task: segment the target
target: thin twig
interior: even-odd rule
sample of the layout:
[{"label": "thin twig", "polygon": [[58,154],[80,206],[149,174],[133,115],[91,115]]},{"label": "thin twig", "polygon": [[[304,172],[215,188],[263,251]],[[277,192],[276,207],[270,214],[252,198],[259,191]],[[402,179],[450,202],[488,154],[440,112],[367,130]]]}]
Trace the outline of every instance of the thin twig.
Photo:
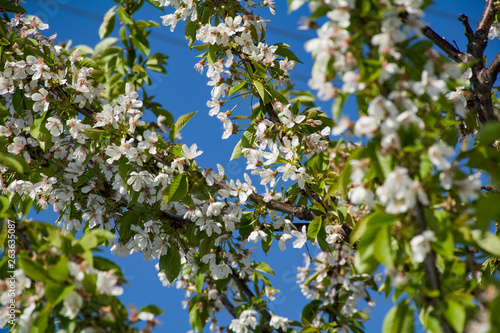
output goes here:
[{"label": "thin twig", "polygon": [[464,33],[467,38],[469,43],[472,43],[474,39],[474,33],[469,23],[467,15],[461,14],[458,20],[461,21],[464,26],[465,30],[465,32]]}]

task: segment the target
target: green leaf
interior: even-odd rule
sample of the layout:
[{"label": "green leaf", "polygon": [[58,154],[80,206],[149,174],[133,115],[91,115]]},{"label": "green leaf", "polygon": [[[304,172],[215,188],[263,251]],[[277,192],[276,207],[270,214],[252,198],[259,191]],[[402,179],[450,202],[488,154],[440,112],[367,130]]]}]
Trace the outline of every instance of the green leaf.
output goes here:
[{"label": "green leaf", "polygon": [[393,215],[382,212],[377,212],[366,216],[361,220],[356,223],[352,231],[350,237],[352,245],[358,240],[359,240],[366,230],[368,228],[372,232],[378,231],[378,228],[388,226],[397,221],[397,218]]},{"label": "green leaf", "polygon": [[85,274],[84,278],[82,281],[83,286],[88,293],[94,294],[96,291],[97,274]]},{"label": "green leaf", "polygon": [[191,113],[185,114],[179,117],[175,123],[171,128],[169,134],[170,141],[173,142],[175,137],[180,131],[187,123],[198,111],[196,111]]},{"label": "green leaf", "polygon": [[258,93],[264,104],[266,104],[270,103],[271,99],[269,94],[267,93],[263,83],[257,80],[254,80],[253,83]]},{"label": "green leaf", "polygon": [[321,304],[321,300],[314,300],[309,303],[303,308],[302,315],[301,317],[309,322],[311,322],[314,318],[319,310],[319,308]]},{"label": "green leaf", "polygon": [[95,140],[100,140],[102,136],[109,137],[110,135],[109,131],[105,130],[97,129],[86,129],[82,132],[90,139]]},{"label": "green leaf", "polygon": [[265,232],[267,236],[264,240],[264,238],[261,239],[262,248],[264,252],[266,255],[269,250],[273,241],[274,237],[273,233],[270,228],[268,228],[263,231]]},{"label": "green leaf", "polygon": [[387,313],[383,323],[382,332],[385,333],[399,333],[401,332],[410,333],[414,332],[414,308],[409,306],[409,300],[404,300],[404,301],[392,307],[390,311]]},{"label": "green leaf", "polygon": [[[160,53],[155,53],[148,58],[145,64],[146,64],[147,68],[153,71],[165,74],[167,73],[167,71],[164,66],[168,64],[167,63],[166,59],[169,57],[165,55]],[[154,109],[152,111],[156,113]],[[172,117],[170,114],[170,118]],[[172,118],[172,122],[173,124],[173,120]]]},{"label": "green leaf", "polygon": [[177,249],[173,247],[169,247],[167,253],[165,257],[164,267],[163,268],[165,272],[167,278],[170,283],[174,282],[174,281],[178,276],[180,272],[181,268],[181,258],[179,253]]},{"label": "green leaf", "polygon": [[18,173],[22,174],[30,171],[30,168],[25,159],[21,157],[14,154],[8,153],[0,153],[0,164],[1,164]]},{"label": "green leaf", "polygon": [[316,216],[310,223],[308,227],[307,233],[308,235],[308,239],[314,242],[321,228],[322,224],[322,217],[320,216]]},{"label": "green leaf", "polygon": [[25,14],[26,12],[26,10],[21,6],[13,3],[13,2],[6,0],[0,0],[0,8],[2,8],[5,10],[3,11],[19,14]]},{"label": "green leaf", "polygon": [[381,263],[385,264],[388,268],[393,269],[394,267],[394,260],[392,254],[390,237],[389,230],[386,226],[386,228],[381,228],[377,234],[375,238],[374,249],[374,257]]},{"label": "green leaf", "polygon": [[480,230],[485,231],[491,225],[492,221],[500,221],[500,205],[498,204],[500,201],[500,193],[488,193],[481,196],[478,201],[475,209],[476,213],[476,225]]},{"label": "green leaf", "polygon": [[125,280],[125,279],[122,272],[120,267],[116,264],[110,260],[102,257],[95,256],[94,259],[94,268],[95,268],[101,271],[114,271],[116,276],[123,280]]},{"label": "green leaf", "polygon": [[30,128],[30,134],[33,138],[43,142],[51,140],[51,135],[49,131],[45,126],[48,113],[49,112],[45,112],[43,116],[34,120],[32,125]]},{"label": "green leaf", "polygon": [[479,230],[472,230],[472,237],[476,242],[477,246],[488,253],[500,258],[500,238],[496,235],[488,231],[484,232],[484,234]]},{"label": "green leaf", "polygon": [[83,247],[82,248],[91,250],[96,248],[98,245],[98,241],[96,236],[91,233],[86,233],[78,242],[78,244]]},{"label": "green leaf", "polygon": [[59,282],[63,282],[67,280],[69,274],[68,263],[68,259],[64,254],[59,260],[57,264],[49,268],[48,272],[51,277],[55,280]]},{"label": "green leaf", "polygon": [[109,240],[116,237],[114,234],[106,230],[98,228],[96,228],[88,231],[79,239],[78,243],[83,248],[88,250],[92,250],[96,248],[100,245]]},{"label": "green leaf", "polygon": [[213,243],[211,238],[209,237],[205,237],[207,238],[203,238],[203,239],[199,245],[198,254],[202,257],[210,252],[210,251],[213,247]]},{"label": "green leaf", "polygon": [[230,88],[227,95],[228,97],[232,95],[238,91],[242,88],[246,86],[248,81],[246,80],[244,80],[237,85]]},{"label": "green leaf", "polygon": [[198,51],[202,51],[206,50],[209,46],[211,44],[201,44],[203,45],[198,45],[191,47],[197,50]]},{"label": "green leaf", "polygon": [[207,55],[207,59],[209,63],[212,67],[217,60],[216,56],[217,52],[219,49],[219,47],[215,45],[210,45],[209,48]]},{"label": "green leaf", "polygon": [[150,50],[150,46],[146,36],[143,31],[144,30],[136,28],[132,30],[132,41],[135,47],[142,53],[147,57],[149,57]]},{"label": "green leaf", "polygon": [[195,278],[195,287],[197,292],[200,293],[201,293],[203,284],[205,279],[205,273],[200,270],[196,275]]},{"label": "green leaf", "polygon": [[392,172],[392,155],[388,154],[382,155],[380,147],[378,144],[369,144],[369,151],[372,156],[372,160],[377,171],[377,175],[382,183],[387,176],[387,175]]},{"label": "green leaf", "polygon": [[46,297],[48,302],[50,302],[53,307],[60,303],[67,296],[75,289],[75,285],[73,284],[65,286],[61,284],[57,283],[49,282],[45,284],[45,295]]},{"label": "green leaf", "polygon": [[274,276],[275,274],[271,267],[266,263],[264,262],[260,262],[253,268],[258,271],[270,274]]},{"label": "green leaf", "polygon": [[96,54],[100,54],[113,45],[118,42],[118,38],[112,37],[107,37],[99,42],[95,47],[94,52]]},{"label": "green leaf", "polygon": [[243,133],[242,137],[233,150],[230,160],[232,160],[240,157],[244,155],[242,151],[244,148],[248,148],[252,146],[254,139],[255,130],[253,127],[248,129]]},{"label": "green leaf", "polygon": [[432,169],[432,163],[431,163],[427,153],[426,152],[422,152],[420,156],[419,170],[419,174],[422,180],[423,179],[429,175]]},{"label": "green leaf", "polygon": [[346,96],[343,94],[339,93],[334,99],[334,103],[332,105],[332,116],[334,120],[338,120],[343,106],[346,100]]},{"label": "green leaf", "polygon": [[164,313],[160,308],[154,305],[149,305],[142,308],[138,311],[138,313],[142,312],[146,312],[151,313],[155,315],[160,315]]},{"label": "green leaf", "polygon": [[105,38],[111,34],[114,28],[116,15],[116,8],[117,6],[115,5],[107,11],[105,15],[102,23],[99,29],[99,33],[100,39],[101,39]]},{"label": "green leaf", "polygon": [[120,240],[125,243],[129,241],[131,237],[135,234],[131,229],[131,225],[140,221],[141,221],[141,212],[139,211],[135,211],[132,210],[125,212],[122,216],[120,220],[120,229],[119,227]]},{"label": "green leaf", "polygon": [[196,32],[198,28],[198,20],[191,20],[191,16],[189,16],[186,20],[185,28],[184,32],[185,38],[186,40],[190,40],[188,46],[191,47],[196,39]]},{"label": "green leaf", "polygon": [[348,215],[347,208],[346,206],[339,206],[338,208],[337,206],[337,211],[339,219],[340,224],[341,223],[345,222],[346,219]]},{"label": "green leaf", "polygon": [[276,51],[275,50],[275,54],[283,57],[284,59],[285,57],[288,58],[290,60],[296,61],[297,62],[302,63],[293,52],[289,49],[290,47],[290,45],[283,43],[278,43],[273,45],[278,47]]},{"label": "green leaf", "polygon": [[[10,207],[10,201],[7,197],[3,196],[0,196],[0,217],[5,217],[4,213],[8,212],[7,211]],[[2,243],[0,243],[0,244],[4,244]]]},{"label": "green leaf", "polygon": [[34,261],[26,255],[22,254],[18,254],[18,261],[20,266],[24,271],[27,276],[34,280],[45,282],[52,281],[52,279],[46,270],[38,263]]},{"label": "green leaf", "polygon": [[455,332],[459,333],[463,333],[466,319],[467,318],[465,309],[463,305],[455,301],[449,300],[446,303],[446,309],[444,315],[447,321],[453,328]]},{"label": "green leaf", "polygon": [[128,25],[133,25],[134,23],[134,22],[127,12],[125,11],[123,6],[120,5],[118,8],[118,16],[122,22]]},{"label": "green leaf", "polygon": [[187,178],[184,174],[180,174],[175,176],[171,183],[163,192],[163,200],[165,203],[170,202],[179,201],[184,198],[188,191],[188,185]]},{"label": "green leaf", "polygon": [[152,20],[147,21],[141,20],[139,20],[135,22],[135,26],[140,29],[144,29],[156,27],[157,27],[161,26],[156,22]]},{"label": "green leaf", "polygon": [[49,318],[52,311],[52,305],[48,302],[39,313],[36,319],[35,320],[30,332],[33,333],[42,333],[47,332],[47,327],[49,322]]},{"label": "green leaf", "polygon": [[240,235],[244,241],[245,240],[248,239],[249,236],[254,229],[254,225],[253,225],[256,220],[254,216],[251,214],[243,214],[243,215],[240,222],[240,226],[238,230]]},{"label": "green leaf", "polygon": [[477,144],[480,145],[484,146],[488,146],[494,142],[495,140],[500,139],[500,123],[496,122],[489,122],[491,123],[487,123],[483,126],[482,126],[477,135],[476,140]]},{"label": "green leaf", "polygon": [[326,238],[327,238],[325,225],[322,223],[317,235],[316,239],[321,250],[324,251],[328,248],[329,248],[329,244],[326,242]]}]

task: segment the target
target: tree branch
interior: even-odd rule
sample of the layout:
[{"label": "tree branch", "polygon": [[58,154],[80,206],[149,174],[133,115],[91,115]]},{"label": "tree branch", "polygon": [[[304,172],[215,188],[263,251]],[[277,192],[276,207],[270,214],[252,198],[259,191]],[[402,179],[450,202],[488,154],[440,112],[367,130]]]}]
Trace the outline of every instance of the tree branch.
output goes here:
[{"label": "tree branch", "polygon": [[[297,206],[275,200],[271,200],[265,204],[268,209],[275,210],[287,214],[291,215],[298,218],[302,220],[309,221],[313,220],[319,214],[315,211],[311,209],[306,206]],[[263,196],[258,194],[253,194],[249,196],[250,200],[256,203],[263,201]]]},{"label": "tree branch", "polygon": [[236,319],[237,318],[235,313],[234,310],[234,306],[229,300],[226,296],[221,296],[220,298],[221,302],[231,315],[232,317]]},{"label": "tree branch", "polygon": [[464,26],[465,30],[464,34],[465,34],[470,45],[472,43],[474,39],[474,33],[469,23],[467,15],[461,14],[458,20],[461,21]]},{"label": "tree branch", "polygon": [[[432,249],[427,255],[423,263],[426,278],[429,283],[431,288],[435,290],[440,290],[440,286],[439,273],[436,266],[436,254]],[[425,218],[424,211],[422,204],[418,201],[416,206],[415,213],[416,218],[419,224],[419,232],[422,233],[423,231],[427,230]],[[441,326],[444,333],[453,333],[453,330],[448,322],[440,312],[439,314]]]},{"label": "tree branch", "polygon": [[474,38],[479,44],[481,55],[483,53],[487,43],[487,38],[490,28],[492,24],[495,19],[495,14],[496,16],[497,9],[495,5],[495,0],[488,0],[484,10],[481,18],[476,29],[476,33],[474,34]]},{"label": "tree branch", "polygon": [[[243,280],[239,278],[238,274],[236,273],[234,269],[231,268],[232,274],[231,272],[231,277],[238,287],[247,297],[250,300],[255,297],[255,296]],[[270,313],[266,310],[261,308],[256,308],[259,313],[266,319],[268,323],[270,322],[272,317]],[[281,329],[277,329],[277,331],[281,333],[286,333]],[[263,332],[267,332],[267,331],[264,326],[263,328],[262,326]]]},{"label": "tree branch", "polygon": [[491,82],[495,82],[497,78],[497,76],[500,71],[500,51],[493,60],[492,62],[487,69],[489,75],[489,79]]},{"label": "tree branch", "polygon": [[429,27],[428,26],[422,30],[423,34],[452,59],[457,62],[465,62],[471,60],[467,54],[463,53],[458,50],[451,44]]}]

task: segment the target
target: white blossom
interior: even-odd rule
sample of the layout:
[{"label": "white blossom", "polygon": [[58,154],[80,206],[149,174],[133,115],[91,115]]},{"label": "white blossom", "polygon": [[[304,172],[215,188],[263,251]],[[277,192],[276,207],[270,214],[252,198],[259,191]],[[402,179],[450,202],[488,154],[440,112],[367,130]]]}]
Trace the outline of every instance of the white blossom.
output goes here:
[{"label": "white blossom", "polygon": [[414,237],[411,239],[410,244],[414,261],[418,263],[422,263],[425,259],[427,254],[431,251],[431,244],[429,243],[436,241],[437,239],[433,231],[429,230],[424,230],[421,234]]}]

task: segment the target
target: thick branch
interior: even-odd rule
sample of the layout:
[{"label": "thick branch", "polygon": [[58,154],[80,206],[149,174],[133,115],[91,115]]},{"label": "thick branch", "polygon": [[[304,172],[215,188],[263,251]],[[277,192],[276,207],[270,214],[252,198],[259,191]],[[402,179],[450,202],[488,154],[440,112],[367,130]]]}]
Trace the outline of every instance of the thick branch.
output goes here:
[{"label": "thick branch", "polygon": [[[335,250],[334,248],[335,253],[334,258],[334,274],[339,275],[340,275],[340,262],[342,259],[342,241],[337,241],[335,244]],[[335,286],[335,293],[333,301],[333,305],[337,307],[339,299],[340,294],[339,292],[342,284],[338,283]],[[337,321],[337,317],[335,313],[330,311],[329,316],[329,322],[332,323],[336,321]]]},{"label": "thick branch", "polygon": [[489,79],[491,82],[495,82],[497,78],[497,76],[500,71],[500,53],[498,53],[490,65],[487,69],[489,75]]},{"label": "thick branch", "polygon": [[[435,290],[440,290],[439,272],[438,272],[436,264],[436,254],[432,249],[427,255],[423,263],[424,268],[426,277],[429,282],[431,288]],[[428,229],[427,228],[425,219],[424,210],[422,205],[419,201],[416,206],[415,212],[416,218],[419,224],[419,229],[420,233]],[[442,329],[444,333],[452,333],[453,331],[450,325],[441,313],[439,315]]]},{"label": "thick branch", "polygon": [[495,0],[488,0],[480,20],[477,27],[476,32],[474,35],[475,39],[479,42],[479,46],[481,49],[481,55],[484,50],[486,46],[487,42],[487,37],[491,26],[495,19],[495,14],[496,16],[497,9],[495,5]]},{"label": "thick branch", "polygon": [[225,308],[226,308],[233,318],[237,318],[235,313],[234,310],[234,306],[229,300],[226,296],[221,296],[220,299]]},{"label": "thick branch", "polygon": [[430,28],[426,27],[423,31],[424,35],[443,51],[452,59],[458,63],[475,61],[472,67],[472,75],[471,80],[473,88],[471,92],[473,105],[471,109],[477,116],[480,123],[483,124],[490,121],[494,121],[498,120],[494,112],[491,96],[491,89],[500,69],[500,55],[498,55],[488,69],[484,69],[483,59],[483,55],[487,42],[487,36],[497,10],[494,5],[494,1],[490,0],[486,5],[480,22],[474,34],[469,24],[467,16],[461,14],[459,19],[463,24],[465,28],[465,34],[468,40],[467,49],[467,53],[462,53]]}]

